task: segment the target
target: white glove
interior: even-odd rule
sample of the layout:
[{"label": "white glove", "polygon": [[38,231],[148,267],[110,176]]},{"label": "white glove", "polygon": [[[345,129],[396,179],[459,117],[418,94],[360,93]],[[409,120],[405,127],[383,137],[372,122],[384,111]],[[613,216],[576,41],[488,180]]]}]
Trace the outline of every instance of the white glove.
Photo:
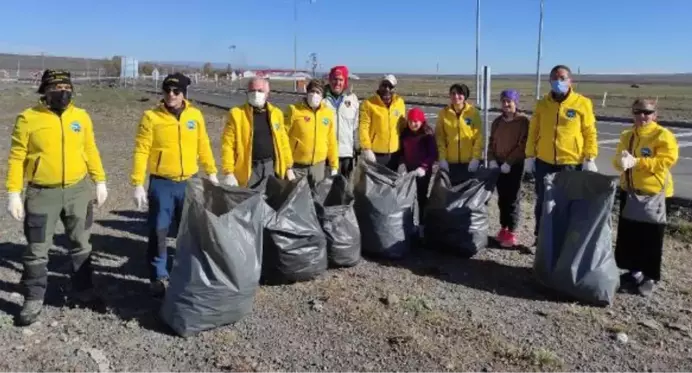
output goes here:
[{"label": "white glove", "polygon": [[438,163],[439,168],[444,170],[449,171],[449,165],[447,161],[445,160],[440,160]]},{"label": "white glove", "polygon": [[637,159],[626,150],[623,150],[621,154],[621,160],[620,160],[623,170],[626,171],[634,167],[637,163]]},{"label": "white glove", "polygon": [[208,177],[209,181],[213,183],[214,185],[218,185],[219,183],[219,182],[218,178],[216,174],[209,174]]},{"label": "white glove", "polygon": [[499,167],[496,161],[494,160],[493,160],[489,162],[489,169],[497,169]]},{"label": "white glove", "polygon": [[108,196],[108,192],[107,190],[106,183],[104,182],[99,182],[97,183],[96,184],[96,191],[97,207],[102,207],[105,202]]},{"label": "white glove", "polygon": [[472,159],[470,163],[469,162],[468,171],[471,172],[476,172],[479,166],[479,161],[475,159]]},{"label": "white glove", "polygon": [[334,176],[338,174],[338,170],[336,169],[331,169],[330,172],[330,176]]},{"label": "white glove", "polygon": [[502,164],[501,169],[501,173],[506,174],[510,173],[511,169],[511,166],[507,163],[506,162]]},{"label": "white glove", "polygon": [[362,153],[365,159],[371,162],[376,162],[376,158],[374,152],[371,150],[363,150]]},{"label": "white glove", "polygon": [[526,158],[524,162],[524,171],[527,173],[534,173],[535,171],[535,158]]},{"label": "white glove", "polygon": [[426,172],[424,168],[422,167],[418,167],[418,168],[414,170],[416,177],[420,177],[418,178],[425,176]]},{"label": "white glove", "polygon": [[292,181],[296,179],[296,176],[293,170],[292,169],[288,169],[286,172],[286,176],[287,180]]},{"label": "white glove", "polygon": [[585,160],[582,165],[582,170],[587,171],[597,172],[598,170],[596,165],[594,161],[592,160]]},{"label": "white glove", "polygon": [[14,219],[21,221],[24,219],[24,208],[20,192],[9,192],[8,195],[8,206],[7,210]]},{"label": "white glove", "polygon": [[233,173],[226,175],[223,183],[228,186],[237,186],[239,185],[237,180]]},{"label": "white glove", "polygon": [[142,210],[148,205],[147,194],[143,186],[136,186],[134,192],[134,201],[137,208],[137,209]]}]

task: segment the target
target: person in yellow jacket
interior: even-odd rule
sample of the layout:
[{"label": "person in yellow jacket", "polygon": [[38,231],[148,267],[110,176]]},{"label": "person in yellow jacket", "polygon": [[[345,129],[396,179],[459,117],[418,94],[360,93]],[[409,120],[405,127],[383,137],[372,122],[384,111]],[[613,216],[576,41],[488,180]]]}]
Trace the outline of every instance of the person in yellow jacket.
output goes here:
[{"label": "person in yellow jacket", "polygon": [[399,163],[395,156],[400,146],[399,142],[400,132],[406,125],[406,106],[403,98],[393,92],[398,82],[393,74],[387,74],[382,78],[376,94],[364,101],[360,107],[359,114],[359,134],[361,153],[366,160],[384,165],[395,171],[398,169]]},{"label": "person in yellow jacket", "polygon": [[[24,232],[28,245],[22,258],[23,272],[21,283],[24,293],[24,304],[16,320],[18,325],[29,325],[35,322],[42,310],[48,279],[47,267],[49,250],[53,244],[54,231],[58,220],[62,221],[69,241],[72,264],[72,285],[75,301],[88,303],[92,305],[100,301],[93,288],[92,275],[90,232],[93,221],[93,201],[87,175],[96,183],[96,206],[102,206],[107,198],[106,178],[99,151],[96,144],[93,125],[89,114],[74,104],[72,98],[73,87],[70,72],[46,69],[37,92],[42,95],[38,104],[25,110],[17,116],[11,139],[6,186],[8,191],[8,211],[15,220],[24,220]],[[23,202],[21,196],[25,180],[28,184]]]},{"label": "person in yellow jacket", "polygon": [[295,174],[293,170],[293,159],[284,125],[284,114],[279,108],[267,102],[270,86],[266,79],[255,77],[248,82],[247,103],[230,109],[223,131],[221,148],[222,168],[224,175],[223,183],[230,186],[238,186],[263,189],[269,177],[273,175],[279,178],[291,180],[295,179]]},{"label": "person in yellow jacket", "polygon": [[[135,142],[131,183],[134,187],[134,201],[139,210],[148,205],[148,241],[147,260],[149,264],[151,289],[154,296],[162,296],[167,288],[169,275],[167,270],[168,254],[166,239],[172,224],[180,221],[188,179],[199,172],[198,158],[211,182],[218,183],[217,170],[208,135],[204,118],[200,110],[185,99],[191,79],[180,73],[176,73],[167,76],[162,83],[163,99],[159,105],[144,112],[139,124]],[[144,188],[147,170],[150,174],[148,192]]]},{"label": "person in yellow jacket", "polygon": [[537,102],[530,122],[526,147],[525,172],[534,174],[537,199],[534,209],[535,223],[534,236],[538,234],[543,203],[544,189],[544,178],[547,174],[570,170],[583,170],[597,172],[595,161],[598,154],[597,131],[595,125],[595,118],[592,100],[572,90],[571,70],[567,66],[557,65],[551,69],[550,76],[551,92]]},{"label": "person in yellow jacket", "polygon": [[618,267],[629,271],[621,277],[621,287],[626,290],[635,290],[643,296],[648,296],[652,293],[655,283],[660,281],[665,225],[635,221],[623,216],[623,209],[626,203],[628,192],[640,195],[655,195],[663,192],[667,198],[673,196],[674,192],[673,178],[671,170],[677,162],[679,154],[679,148],[674,134],[669,130],[656,123],[656,107],[652,100],[637,99],[632,106],[634,121],[633,127],[622,132],[612,163],[620,173],[620,189],[619,196],[620,214],[617,233],[615,256]]},{"label": "person in yellow jacket", "polygon": [[440,168],[447,170],[453,185],[457,185],[469,179],[478,169],[484,144],[483,131],[479,109],[467,102],[470,92],[469,88],[464,84],[454,84],[449,88],[450,104],[439,112],[435,130],[436,142],[438,147],[439,161]]},{"label": "person in yellow jacket", "polygon": [[326,177],[326,160],[329,164],[329,176],[337,175],[339,168],[339,156],[336,133],[335,112],[323,102],[324,94],[324,86],[322,82],[315,80],[311,80],[306,89],[307,93],[305,98],[301,101],[288,107],[286,114],[285,124],[294,163],[292,168],[297,176],[309,176],[314,183],[318,183]]}]

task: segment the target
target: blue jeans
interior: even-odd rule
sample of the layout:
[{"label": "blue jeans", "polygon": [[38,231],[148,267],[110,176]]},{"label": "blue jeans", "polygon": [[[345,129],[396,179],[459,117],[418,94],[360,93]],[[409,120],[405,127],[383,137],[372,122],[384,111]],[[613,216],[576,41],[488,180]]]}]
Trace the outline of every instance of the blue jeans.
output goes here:
[{"label": "blue jeans", "polygon": [[155,176],[151,176],[149,185],[148,196],[149,201],[148,222],[148,227],[149,231],[147,257],[150,265],[150,279],[152,282],[157,280],[164,279],[169,277],[167,266],[168,262],[168,253],[166,241],[168,235],[169,229],[173,223],[179,224],[182,212],[187,182],[183,181],[179,182]]},{"label": "blue jeans", "polygon": [[539,230],[543,204],[545,187],[544,182],[544,177],[549,174],[564,171],[572,171],[576,170],[581,171],[582,167],[580,164],[576,165],[553,165],[536,158],[535,163],[535,170],[534,174],[535,182],[535,189],[537,200],[534,209],[535,223],[534,236],[537,236]]}]

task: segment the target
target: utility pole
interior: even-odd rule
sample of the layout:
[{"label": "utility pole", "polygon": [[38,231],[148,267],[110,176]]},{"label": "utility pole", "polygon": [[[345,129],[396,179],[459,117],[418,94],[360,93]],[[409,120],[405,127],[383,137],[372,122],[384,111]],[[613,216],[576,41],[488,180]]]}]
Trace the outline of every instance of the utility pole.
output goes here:
[{"label": "utility pole", "polygon": [[480,63],[480,8],[481,0],[477,0],[476,5],[477,5],[476,12],[476,59],[475,63],[476,85],[476,104],[481,106],[481,86]]},{"label": "utility pole", "polygon": [[540,67],[542,47],[542,38],[543,24],[544,4],[544,0],[540,0],[540,11],[538,31],[538,44],[537,51],[536,74],[536,100],[539,100],[541,96],[540,85]]}]

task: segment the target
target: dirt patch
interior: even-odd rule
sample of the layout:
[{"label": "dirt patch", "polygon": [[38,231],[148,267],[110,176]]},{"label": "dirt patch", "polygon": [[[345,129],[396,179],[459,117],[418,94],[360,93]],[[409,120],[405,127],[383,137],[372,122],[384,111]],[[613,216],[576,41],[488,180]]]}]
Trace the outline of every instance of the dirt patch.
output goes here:
[{"label": "dirt patch", "polygon": [[[23,329],[12,326],[12,318],[22,301],[17,284],[21,275],[21,256],[25,242],[21,233],[21,224],[3,214],[0,223],[0,350],[7,359],[0,359],[0,370],[181,371],[288,371],[379,370],[476,371],[505,370],[546,371],[569,370],[692,370],[692,283],[688,270],[692,255],[689,244],[678,240],[673,233],[666,241],[663,282],[650,300],[622,293],[610,308],[596,308],[556,300],[537,287],[531,271],[533,256],[517,250],[487,249],[469,261],[419,250],[403,262],[364,262],[354,268],[331,270],[314,281],[287,286],[262,287],[257,295],[252,316],[236,324],[186,339],[173,336],[157,319],[158,304],[148,296],[144,215],[133,210],[129,177],[135,129],[143,110],[153,105],[155,98],[142,102],[142,94],[125,90],[84,88],[76,100],[91,113],[108,177],[110,197],[105,207],[97,211],[92,239],[98,284],[109,308],[105,312],[65,306],[64,296],[69,284],[69,261],[60,227],[50,264],[50,281],[47,304],[38,324]],[[12,117],[37,99],[28,87],[0,90],[0,125],[5,134],[12,130]],[[531,185],[525,185],[519,241],[531,244],[533,226]],[[224,110],[203,108],[217,159]],[[496,204],[493,199],[490,210],[492,235],[498,230]],[[0,153],[7,154],[9,141],[0,144]],[[1,163],[0,170],[5,175],[6,163]],[[0,204],[7,203],[3,193]]]}]

